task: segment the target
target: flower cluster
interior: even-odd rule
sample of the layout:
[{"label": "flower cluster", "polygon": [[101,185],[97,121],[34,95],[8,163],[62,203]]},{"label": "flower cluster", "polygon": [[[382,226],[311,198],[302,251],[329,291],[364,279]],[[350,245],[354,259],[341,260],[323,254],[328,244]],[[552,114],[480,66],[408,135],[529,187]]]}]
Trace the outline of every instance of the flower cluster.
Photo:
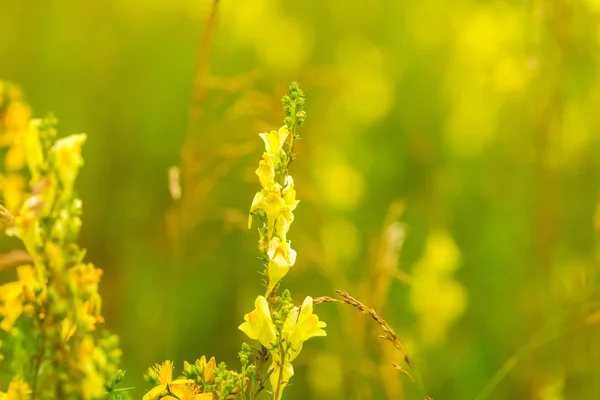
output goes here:
[{"label": "flower cluster", "polygon": [[296,252],[291,247],[291,241],[287,240],[287,234],[294,219],[293,212],[298,204],[292,176],[288,175],[288,167],[294,157],[294,144],[299,138],[295,131],[295,127],[303,124],[305,114],[303,110],[304,96],[297,84],[293,83],[290,88],[290,95],[284,97],[283,101],[286,114],[286,124],[277,130],[258,134],[265,144],[265,151],[256,172],[262,187],[261,191],[257,192],[251,204],[249,222],[251,228],[253,215],[258,217],[259,248],[265,259],[267,274],[269,279],[266,294],[267,298],[275,287],[295,263],[296,259]]},{"label": "flower cluster", "polygon": [[311,297],[306,297],[301,308],[294,306],[288,290],[284,291],[281,296],[276,296],[279,283],[296,261],[296,253],[291,247],[291,242],[286,238],[294,218],[293,212],[298,204],[293,178],[288,174],[288,167],[294,156],[294,145],[299,136],[296,132],[296,127],[303,124],[305,116],[303,108],[305,96],[296,83],[291,83],[289,95],[283,98],[284,110],[286,114],[285,125],[278,130],[259,134],[264,142],[265,150],[256,172],[263,189],[255,195],[250,210],[250,226],[254,215],[258,218],[259,248],[263,256],[268,277],[266,295],[256,297],[255,309],[244,317],[245,322],[238,327],[250,338],[258,341],[270,354],[272,361],[267,374],[273,390],[275,400],[279,400],[285,387],[294,372],[292,362],[300,352],[305,341],[312,337],[327,335],[323,329],[326,325],[313,311],[313,301]]},{"label": "flower cluster", "polygon": [[225,363],[217,364],[214,356],[207,362],[206,357],[203,356],[193,364],[184,362],[183,378],[173,379],[174,364],[168,360],[151,368],[145,376],[146,380],[155,386],[143,396],[143,400],[156,400],[160,399],[167,400],[216,400],[233,399],[240,394],[246,391],[249,377],[253,370],[246,368],[247,360],[242,362],[243,368],[242,373],[228,370]]},{"label": "flower cluster", "polygon": [[[76,243],[81,225],[82,203],[74,191],[74,184],[83,161],[81,150],[87,136],[83,134],[57,139],[56,122],[53,117],[28,121],[29,112],[12,86],[0,82],[0,135],[3,145],[8,146],[2,192],[7,208],[4,212],[8,217],[6,233],[21,239],[27,253],[26,261],[17,268],[17,281],[0,285],[0,333],[5,354],[12,354],[11,366],[15,376],[9,388],[8,398],[28,398],[29,394],[18,397],[9,393],[18,389],[22,393],[31,393],[34,398],[70,398],[93,399],[104,396],[108,390],[109,382],[117,373],[116,365],[121,357],[117,337],[109,335],[97,340],[95,333],[97,323],[103,322],[98,284],[103,271],[84,261],[85,252]],[[30,189],[11,183],[20,179],[25,182],[23,174],[17,174],[26,164],[30,179]]]}]

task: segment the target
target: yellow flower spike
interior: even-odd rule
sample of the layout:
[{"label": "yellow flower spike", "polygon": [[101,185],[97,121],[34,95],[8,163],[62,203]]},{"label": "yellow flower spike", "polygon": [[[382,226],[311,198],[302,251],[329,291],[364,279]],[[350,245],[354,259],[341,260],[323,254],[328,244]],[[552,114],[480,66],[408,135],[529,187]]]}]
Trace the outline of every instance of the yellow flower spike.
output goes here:
[{"label": "yellow flower spike", "polygon": [[275,179],[275,166],[273,160],[274,156],[269,156],[266,152],[264,158],[259,162],[259,166],[255,172],[258,177],[263,188],[267,190],[271,190],[275,184],[274,177]]},{"label": "yellow flower spike", "polygon": [[269,258],[268,270],[269,282],[266,295],[267,297],[269,295],[275,286],[287,273],[291,267],[295,264],[297,253],[290,246],[291,242],[286,242],[277,237],[273,237],[269,243],[267,254]]},{"label": "yellow flower spike", "polygon": [[245,322],[240,325],[239,329],[243,331],[246,335],[252,339],[258,340],[263,346],[269,349],[275,345],[277,341],[277,332],[272,320],[268,303],[265,297],[261,296],[257,296],[255,303],[255,310],[245,315],[244,318]]},{"label": "yellow flower spike", "polygon": [[325,322],[319,320],[319,317],[313,313],[313,297],[307,296],[304,301],[300,312],[295,308],[288,316],[284,325],[284,332],[286,332],[287,347],[290,361],[294,360],[301,350],[304,342],[313,337],[322,336],[326,336],[326,332],[322,329],[326,327]]},{"label": "yellow flower spike", "polygon": [[265,150],[268,154],[275,155],[281,150],[290,132],[288,130],[286,126],[282,126],[278,131],[273,130],[267,133],[260,133],[259,135],[263,140],[265,144]]},{"label": "yellow flower spike", "polygon": [[[294,370],[292,364],[286,361],[283,368],[283,375],[281,378],[281,382],[279,391],[277,397],[274,397],[274,400],[281,400],[283,390],[288,383],[290,379],[294,374]],[[281,359],[277,358],[276,360],[274,356],[273,362],[270,369],[274,370],[269,377],[273,392],[277,391],[277,386],[279,382],[279,378],[281,371]]]}]

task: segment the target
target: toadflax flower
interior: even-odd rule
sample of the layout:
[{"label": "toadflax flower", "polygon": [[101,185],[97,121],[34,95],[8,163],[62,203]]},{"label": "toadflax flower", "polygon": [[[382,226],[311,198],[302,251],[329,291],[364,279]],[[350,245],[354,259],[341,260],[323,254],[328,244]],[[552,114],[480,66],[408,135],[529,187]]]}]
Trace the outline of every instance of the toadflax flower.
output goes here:
[{"label": "toadflax flower", "polygon": [[257,296],[255,303],[255,310],[245,315],[244,318],[245,322],[240,325],[239,329],[243,331],[246,335],[252,339],[258,340],[262,345],[269,349],[275,345],[277,341],[277,333],[271,317],[268,303],[265,297],[261,296]]},{"label": "toadflax flower", "polygon": [[291,243],[290,241],[286,242],[277,237],[273,237],[269,243],[267,254],[269,258],[269,262],[267,270],[269,278],[269,282],[266,295],[268,296],[276,285],[287,273],[291,267],[295,264],[297,253],[290,247]]},{"label": "toadflax flower", "polygon": [[298,310],[298,307],[294,307],[286,319],[284,325],[282,334],[287,342],[286,348],[288,355],[288,360],[293,361],[300,352],[305,341],[313,337],[322,336],[326,336],[326,332],[322,329],[326,327],[325,321],[320,321],[318,316],[313,313],[313,297],[307,296],[303,302],[301,310]]},{"label": "toadflax flower", "polygon": [[263,140],[265,144],[265,150],[268,154],[275,155],[281,150],[290,132],[289,131],[286,126],[282,126],[278,131],[273,130],[267,133],[260,133],[259,135]]}]

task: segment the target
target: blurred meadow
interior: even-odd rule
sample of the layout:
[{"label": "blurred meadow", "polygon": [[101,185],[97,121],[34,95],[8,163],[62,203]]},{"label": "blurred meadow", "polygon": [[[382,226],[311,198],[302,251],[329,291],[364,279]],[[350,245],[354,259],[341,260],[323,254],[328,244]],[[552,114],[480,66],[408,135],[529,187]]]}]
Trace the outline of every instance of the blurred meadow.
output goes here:
[{"label": "blurred meadow", "polygon": [[[336,295],[334,289],[346,290],[384,316],[410,351],[428,395],[435,399],[590,399],[600,397],[600,139],[600,0],[409,2],[378,0],[230,1],[190,0],[23,1],[0,0],[0,78],[19,83],[36,117],[55,113],[61,134],[86,132],[85,164],[76,184],[84,204],[81,244],[90,260],[105,271],[100,285],[106,327],[121,337],[126,385],[135,399],[150,389],[142,376],[152,364],[171,358],[177,366],[206,354],[235,367],[239,343],[248,339],[237,329],[262,288],[255,231],[247,228],[249,204],[259,187],[254,170],[263,150],[258,134],[282,125],[281,99],[290,81],[298,81],[305,91],[307,118],[292,167],[299,203],[291,236],[299,259],[284,281],[296,298]],[[414,384],[391,366],[404,357],[378,338],[378,325],[352,308],[334,303],[315,306],[329,336],[310,341],[297,363],[295,376],[285,399],[424,399]],[[174,200],[169,191],[169,167],[180,166],[181,198]],[[19,246],[14,239],[2,237],[2,253]]]}]

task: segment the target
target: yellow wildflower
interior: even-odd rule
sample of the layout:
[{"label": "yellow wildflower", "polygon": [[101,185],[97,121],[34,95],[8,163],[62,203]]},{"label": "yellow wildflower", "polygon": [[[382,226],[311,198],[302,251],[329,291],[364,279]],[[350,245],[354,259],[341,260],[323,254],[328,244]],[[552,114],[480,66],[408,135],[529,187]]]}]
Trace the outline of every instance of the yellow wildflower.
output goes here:
[{"label": "yellow wildflower", "polygon": [[268,133],[260,133],[259,135],[263,140],[265,144],[265,150],[268,154],[275,155],[281,150],[290,132],[288,130],[286,126],[282,126],[278,131],[273,130]]},{"label": "yellow wildflower", "polygon": [[98,397],[102,396],[105,390],[104,385],[104,375],[97,369],[95,356],[96,356],[99,350],[95,346],[93,337],[87,334],[78,346],[78,353],[77,364],[83,373],[82,389],[83,398],[88,399],[98,398]]},{"label": "yellow wildflower", "polygon": [[15,214],[24,200],[26,183],[24,178],[20,174],[8,173],[2,180],[2,194],[5,206],[11,214]]},{"label": "yellow wildflower", "polygon": [[252,339],[258,340],[263,346],[270,349],[277,343],[277,333],[271,317],[268,303],[265,297],[261,296],[257,296],[255,303],[255,310],[245,315],[244,318],[245,322],[240,325],[239,329],[243,331],[246,335]]},{"label": "yellow wildflower", "polygon": [[55,155],[56,159],[55,160],[59,178],[64,188],[71,190],[78,173],[79,168],[83,165],[83,158],[81,155],[82,146],[85,142],[87,137],[85,134],[76,134],[57,140],[51,150]]},{"label": "yellow wildflower", "polygon": [[273,237],[269,243],[267,254],[269,258],[268,270],[269,282],[266,295],[268,296],[278,282],[286,275],[289,270],[295,263],[297,254],[290,246],[291,242],[290,241],[286,242],[277,237]]},{"label": "yellow wildflower", "polygon": [[90,264],[78,264],[69,270],[69,277],[72,285],[76,287],[79,292],[85,298],[92,296],[98,292],[98,285],[103,272],[100,268],[95,268],[93,264],[89,263]]},{"label": "yellow wildflower", "polygon": [[313,337],[322,336],[326,336],[326,332],[322,328],[326,328],[326,323],[319,320],[319,317],[313,313],[313,297],[307,296],[304,301],[300,312],[297,307],[294,307],[286,319],[282,333],[287,342],[287,347],[288,361],[293,361],[300,352],[305,341]]},{"label": "yellow wildflower", "polygon": [[282,191],[283,205],[280,210],[279,216],[276,223],[277,233],[282,240],[286,241],[287,233],[294,219],[294,215],[293,213],[299,202],[296,198],[296,193],[294,186],[293,178],[290,176],[286,176],[284,187]]},{"label": "yellow wildflower", "polygon": [[[164,397],[184,390],[187,385],[195,383],[190,379],[181,379],[173,380],[172,377],[174,366],[172,361],[168,360],[161,364],[156,364],[151,371],[152,375],[158,380],[159,385],[152,389],[143,396],[143,400],[157,400],[163,398],[170,398],[168,397]],[[176,399],[181,397],[177,396],[172,398]]]},{"label": "yellow wildflower", "polygon": [[7,393],[0,392],[0,400],[29,400],[32,392],[27,383],[20,378],[16,377],[10,382]]},{"label": "yellow wildflower", "polygon": [[36,272],[32,265],[25,265],[17,268],[17,273],[19,281],[21,284],[27,301],[34,301],[36,297],[36,292],[42,288],[42,285],[38,281]]},{"label": "yellow wildflower", "polygon": [[267,190],[271,190],[275,184],[274,177],[275,179],[275,166],[273,161],[273,157],[265,153],[264,158],[259,162],[259,166],[255,172],[258,177],[263,188]]},{"label": "yellow wildflower", "polygon": [[2,304],[0,306],[0,316],[2,316],[2,320],[0,323],[0,330],[9,331],[13,326],[18,317],[23,313],[23,303],[21,297],[24,288],[20,282],[11,282],[0,286],[0,300]]},{"label": "yellow wildflower", "polygon": [[249,228],[251,225],[252,215],[256,210],[260,209],[264,211],[267,217],[268,237],[272,237],[273,232],[276,220],[285,206],[285,202],[281,195],[281,186],[277,183],[269,191],[263,190],[255,195],[250,209]]}]

